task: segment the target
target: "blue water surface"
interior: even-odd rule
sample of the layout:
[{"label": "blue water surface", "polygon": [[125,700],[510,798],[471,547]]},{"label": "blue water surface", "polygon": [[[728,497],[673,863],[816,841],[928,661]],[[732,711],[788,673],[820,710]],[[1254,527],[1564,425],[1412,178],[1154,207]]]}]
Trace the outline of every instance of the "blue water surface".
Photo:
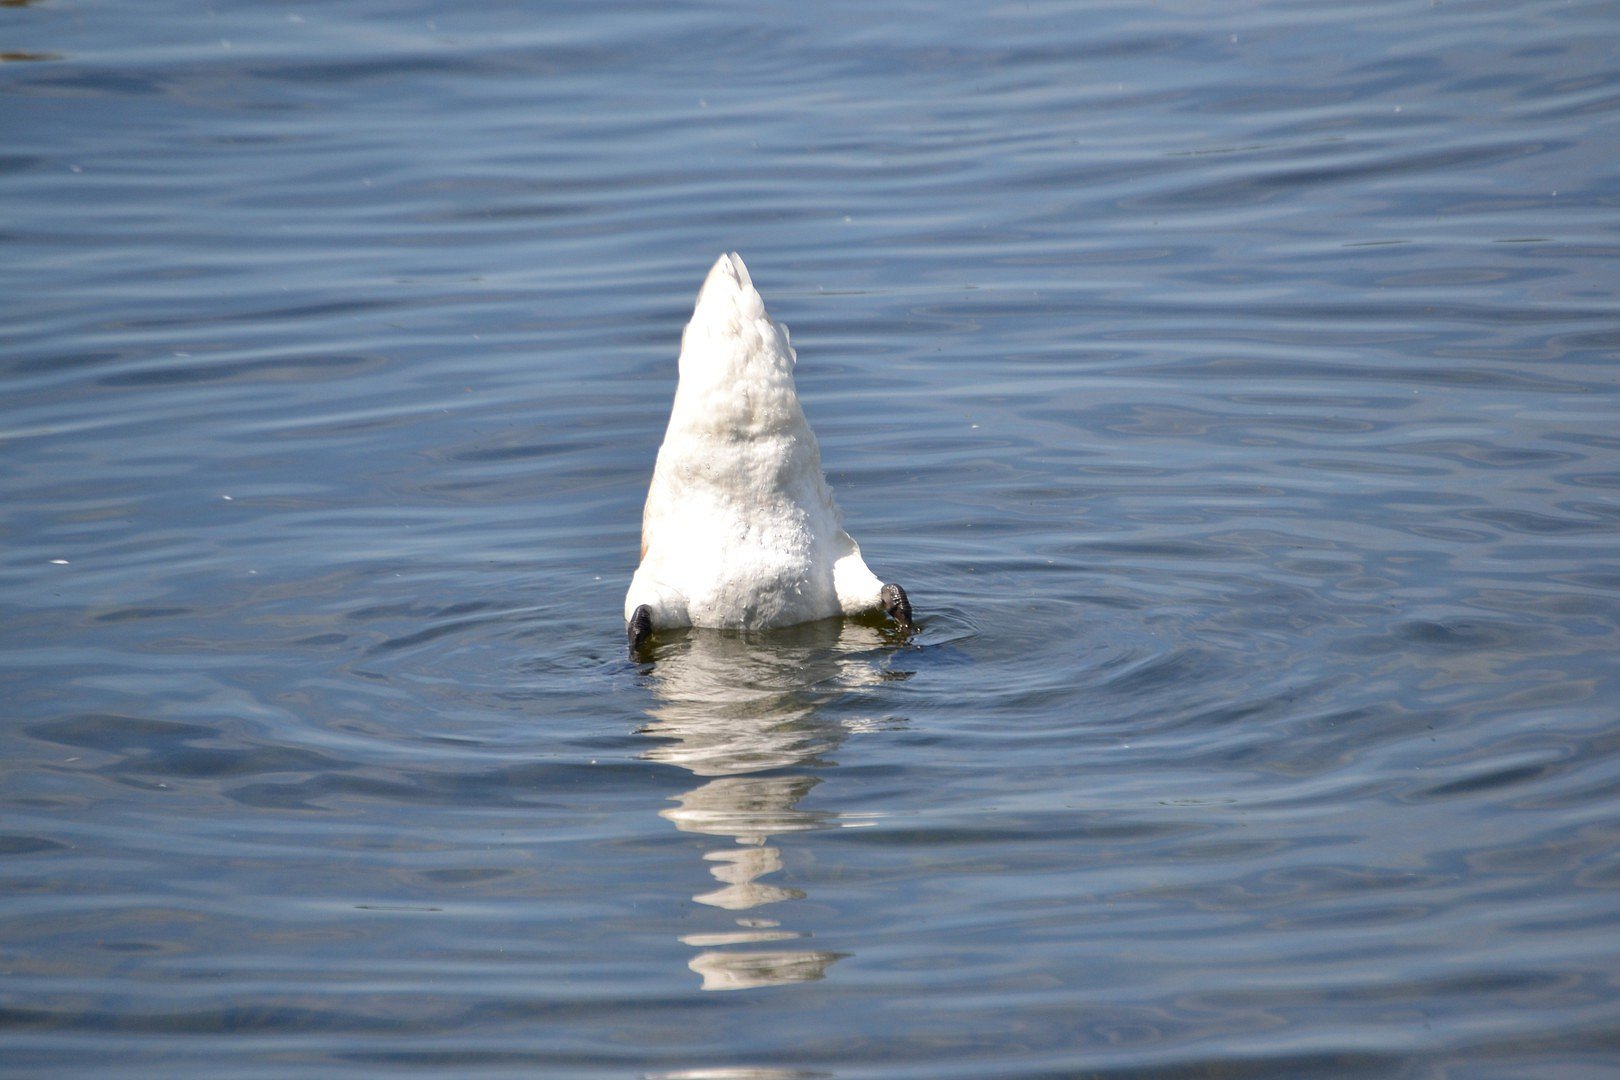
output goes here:
[{"label": "blue water surface", "polygon": [[[964,1078],[1595,1078],[1620,1074],[1620,21],[1608,2],[1445,0],[1193,2],[480,4],[5,0],[0,23],[0,1074],[19,1077],[476,1077],[908,1080]],[[648,664],[625,657],[621,607],[685,318],[708,265],[737,249],[799,350],[798,383],[832,483],[871,565],[912,594],[919,634],[837,620],[770,634],[661,634]]]}]

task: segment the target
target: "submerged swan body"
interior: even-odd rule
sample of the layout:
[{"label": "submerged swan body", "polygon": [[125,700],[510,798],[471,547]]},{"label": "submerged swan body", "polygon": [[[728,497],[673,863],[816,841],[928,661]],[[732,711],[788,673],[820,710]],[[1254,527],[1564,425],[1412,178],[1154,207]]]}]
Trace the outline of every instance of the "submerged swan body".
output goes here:
[{"label": "submerged swan body", "polygon": [[818,444],[798,401],[792,370],[796,358],[785,328],[770,318],[740,256],[722,255],[707,276],[682,339],[677,390],[644,507],[641,562],[630,585],[624,607],[631,650],[635,652],[653,630],[684,627],[769,628],[882,609],[903,626],[910,626],[911,610],[903,588],[880,581],[865,564],[857,544],[842,527],[840,512],[822,471]]}]

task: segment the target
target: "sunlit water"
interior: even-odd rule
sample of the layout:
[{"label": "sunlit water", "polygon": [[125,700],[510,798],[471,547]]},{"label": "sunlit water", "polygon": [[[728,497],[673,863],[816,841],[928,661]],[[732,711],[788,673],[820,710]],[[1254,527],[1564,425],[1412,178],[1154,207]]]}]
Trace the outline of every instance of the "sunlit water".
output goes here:
[{"label": "sunlit water", "polygon": [[[335,5],[14,0],[0,7],[0,603],[0,1072],[17,1076],[366,1076],[995,1078],[1607,1077],[1620,1073],[1620,24],[1609,3],[909,4]],[[833,484],[873,569],[910,590],[923,626],[909,642],[880,624],[819,624],[771,635],[665,634],[644,666],[625,659],[620,604],[636,555],[640,505],[672,393],[679,332],[706,267],[735,248],[799,347],[798,381]]]}]

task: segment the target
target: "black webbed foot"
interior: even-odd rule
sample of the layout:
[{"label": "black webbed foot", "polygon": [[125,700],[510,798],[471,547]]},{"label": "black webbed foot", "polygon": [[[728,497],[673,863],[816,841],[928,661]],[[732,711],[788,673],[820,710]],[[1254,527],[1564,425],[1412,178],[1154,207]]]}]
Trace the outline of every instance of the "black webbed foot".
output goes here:
[{"label": "black webbed foot", "polygon": [[898,584],[890,583],[883,586],[880,593],[880,598],[883,609],[901,628],[909,630],[913,627],[911,605],[904,589]]},{"label": "black webbed foot", "polygon": [[637,659],[652,632],[651,610],[648,605],[640,605],[634,611],[627,626],[627,632],[629,655],[632,660]]}]

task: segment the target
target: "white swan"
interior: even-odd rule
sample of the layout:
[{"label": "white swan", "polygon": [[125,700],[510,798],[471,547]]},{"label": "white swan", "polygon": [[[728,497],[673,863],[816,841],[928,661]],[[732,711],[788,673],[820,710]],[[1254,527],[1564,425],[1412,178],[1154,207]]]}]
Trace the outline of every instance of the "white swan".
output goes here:
[{"label": "white swan", "polygon": [[864,563],[858,546],[842,526],[840,513],[822,471],[818,444],[798,401],[792,370],[796,359],[785,328],[770,318],[740,256],[722,255],[708,274],[682,338],[676,393],[644,507],[641,561],[628,590],[624,609],[631,652],[635,653],[655,628],[767,628],[883,609],[904,628],[911,624],[911,607],[902,587],[881,582]]}]

